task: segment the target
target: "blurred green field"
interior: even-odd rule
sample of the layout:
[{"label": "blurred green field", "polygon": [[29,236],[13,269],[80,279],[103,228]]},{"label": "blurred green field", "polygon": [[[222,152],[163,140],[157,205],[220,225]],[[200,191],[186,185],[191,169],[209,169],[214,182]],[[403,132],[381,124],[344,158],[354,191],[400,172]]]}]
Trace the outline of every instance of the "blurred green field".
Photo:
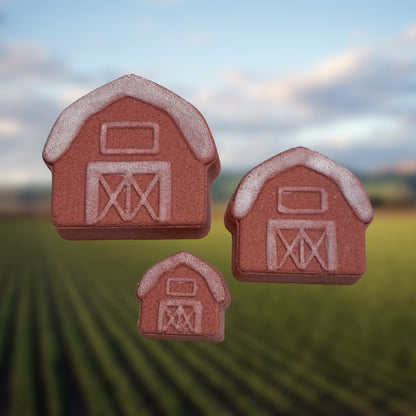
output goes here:
[{"label": "blurred green field", "polygon": [[[5,219],[0,222],[0,415],[129,415],[156,414],[193,415],[276,414],[369,415],[383,414],[416,415],[416,214],[395,215],[378,214],[367,232],[367,274],[354,286],[331,286],[240,283],[233,278],[230,271],[231,239],[220,218],[214,219],[212,231],[204,240],[68,242],[61,239],[47,220]],[[147,267],[164,257],[180,250],[189,250],[213,264],[224,274],[231,291],[231,305],[226,313],[226,339],[218,344],[153,341],[141,338],[136,329],[139,308],[135,298],[136,285]]]}]

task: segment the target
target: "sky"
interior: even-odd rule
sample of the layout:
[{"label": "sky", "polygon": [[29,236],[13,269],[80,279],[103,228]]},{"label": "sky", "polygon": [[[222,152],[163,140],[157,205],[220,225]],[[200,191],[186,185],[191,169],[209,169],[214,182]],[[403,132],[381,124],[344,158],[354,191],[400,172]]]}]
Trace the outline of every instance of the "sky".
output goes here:
[{"label": "sky", "polygon": [[190,102],[201,111],[212,131],[224,170],[245,171],[278,153],[292,147],[302,145],[318,151],[355,171],[370,171],[416,161],[416,2],[403,0],[289,1],[122,0],[115,2],[88,0],[59,1],[0,0],[0,186],[50,182],[50,173],[41,159],[42,148],[55,120],[67,106],[94,88],[128,73],[134,73],[165,86]]}]

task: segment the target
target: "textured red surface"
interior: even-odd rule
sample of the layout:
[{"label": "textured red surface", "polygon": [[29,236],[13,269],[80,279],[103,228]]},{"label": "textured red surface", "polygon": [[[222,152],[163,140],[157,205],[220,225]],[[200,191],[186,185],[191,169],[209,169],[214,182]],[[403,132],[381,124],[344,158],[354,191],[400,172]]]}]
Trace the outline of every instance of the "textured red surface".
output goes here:
[{"label": "textured red surface", "polygon": [[[160,262],[153,265],[147,272],[156,273],[157,280],[151,289],[144,294],[139,294],[139,288],[137,296],[140,306],[140,314],[138,324],[138,330],[144,337],[152,339],[172,339],[186,341],[198,341],[219,342],[224,339],[224,315],[230,301],[228,289],[225,280],[216,269],[204,262],[204,268],[209,268],[208,279],[215,278],[215,284],[221,284],[225,294],[225,298],[219,301],[215,297],[202,273],[186,264],[177,264],[168,269],[160,268]],[[141,280],[138,286],[146,284]],[[142,280],[146,280],[146,274]]]},{"label": "textured red surface", "polygon": [[295,166],[276,175],[265,182],[248,214],[238,219],[233,217],[231,208],[235,201],[235,193],[225,214],[225,223],[233,238],[233,273],[236,278],[245,281],[350,284],[355,282],[364,274],[366,265],[365,248],[365,230],[368,225],[360,221],[355,212],[347,202],[343,194],[332,179],[305,166]]},{"label": "textured red surface", "polygon": [[[88,118],[66,152],[50,167],[53,173],[52,200],[52,223],[63,238],[74,239],[165,238],[198,238],[206,235],[210,227],[210,186],[213,179],[218,175],[220,167],[218,156],[210,163],[204,165],[195,156],[174,121],[165,111],[131,97],[126,96],[111,103],[101,111]],[[152,216],[143,204],[133,219],[123,220],[113,203],[105,216],[92,224],[87,222],[87,164],[97,162],[110,163],[139,162],[168,162],[170,171],[169,186],[170,199],[169,216],[161,220],[157,218],[160,208],[159,198],[166,198],[157,182],[147,196],[147,201],[156,214]],[[159,148],[157,153],[131,154],[104,153],[100,144],[100,128],[104,123],[125,122],[153,122],[159,125]],[[113,149],[139,146],[147,149],[151,147],[151,129],[141,129],[146,134],[136,135],[134,129],[124,129],[108,129],[107,149]],[[133,208],[140,202],[140,194],[124,186],[115,200],[123,210],[126,203],[126,193],[130,191],[129,202]],[[109,196],[102,185],[97,183],[97,211],[102,212],[109,200]],[[142,191],[146,190],[154,176],[153,172],[148,174],[136,174],[132,171],[133,177]],[[102,176],[113,193],[124,176],[110,173]]]}]

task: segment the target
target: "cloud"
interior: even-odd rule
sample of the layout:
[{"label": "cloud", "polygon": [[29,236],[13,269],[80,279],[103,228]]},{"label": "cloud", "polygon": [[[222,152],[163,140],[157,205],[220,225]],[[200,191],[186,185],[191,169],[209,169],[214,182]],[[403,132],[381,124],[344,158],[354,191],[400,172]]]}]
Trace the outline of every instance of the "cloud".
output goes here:
[{"label": "cloud", "polygon": [[402,42],[409,43],[411,44],[416,43],[416,25],[413,25],[406,29],[405,29],[401,35],[398,39],[399,43]]},{"label": "cloud", "polygon": [[[235,100],[238,106],[249,106],[251,102],[253,108],[258,108],[259,103],[262,107],[269,107],[269,112],[274,108],[295,121],[313,121],[323,116],[342,116],[381,109],[392,100],[403,99],[414,94],[416,84],[414,79],[416,62],[403,60],[393,60],[386,56],[378,56],[364,50],[353,50],[341,54],[319,63],[311,68],[295,74],[279,75],[266,80],[250,77],[241,72],[229,70],[221,75],[228,85],[219,95],[228,95],[228,101]],[[212,93],[211,100],[217,100],[216,96]],[[253,115],[259,111],[254,110]]]},{"label": "cloud", "polygon": [[[236,129],[249,128],[254,131],[256,125],[259,130],[270,129],[275,131],[280,126],[283,131],[294,128],[301,123],[316,122],[321,116],[328,116],[327,112],[340,108],[342,99],[349,99],[345,94],[347,90],[345,83],[351,83],[353,78],[366,64],[369,55],[363,50],[345,52],[325,60],[312,67],[296,73],[272,75],[266,78],[228,68],[219,72],[223,82],[222,90],[201,91],[196,99],[204,104],[210,114],[222,124],[230,126],[234,124]],[[334,105],[334,98],[339,102]]]},{"label": "cloud", "polygon": [[53,123],[62,110],[75,99],[81,96],[94,87],[89,79],[76,73],[62,60],[52,55],[39,45],[31,43],[23,44],[0,45],[0,183],[20,183],[25,180],[35,182],[49,180],[49,173],[42,161],[41,157],[42,149]]},{"label": "cloud", "polygon": [[14,79],[17,77],[20,79],[24,78],[35,79],[61,79],[67,75],[67,69],[63,63],[56,58],[50,56],[45,49],[36,44],[31,44],[27,43],[24,44],[0,45],[0,79]]},{"label": "cloud", "polygon": [[[271,73],[266,76],[248,72],[240,68],[223,68],[218,74],[217,83],[203,87],[171,86],[174,91],[179,91],[202,112],[213,132],[224,168],[246,169],[290,147],[306,145],[358,170],[371,168],[405,159],[416,159],[415,115],[416,105],[416,56],[410,52],[416,42],[416,25],[405,30],[395,38],[371,47],[346,50],[294,73]],[[50,181],[50,174],[41,160],[41,151],[51,127],[62,110],[73,101],[94,88],[118,76],[117,72],[88,76],[77,73],[66,61],[36,43],[0,45],[0,182]],[[206,41],[203,34],[195,34],[195,43]]]},{"label": "cloud", "polygon": [[[404,161],[416,161],[416,142],[414,134],[414,127],[412,131],[406,127],[401,130],[390,132],[383,135],[374,135],[372,139],[362,142],[349,143],[349,145],[343,148],[339,148],[330,142],[321,144],[317,150],[327,155],[347,167],[357,172],[365,172],[377,170],[386,166],[398,166]],[[393,134],[395,137],[387,137]]]},{"label": "cloud", "polygon": [[[58,102],[27,94],[5,95],[1,93],[0,100],[0,183],[21,183],[24,177],[33,182],[45,181],[49,179],[49,172],[44,168],[41,156],[42,148],[53,122],[62,109]],[[25,171],[25,176],[21,173]]]},{"label": "cloud", "polygon": [[324,89],[335,85],[352,74],[356,73],[358,67],[362,67],[367,57],[366,51],[360,50],[352,50],[330,58],[318,63],[316,66],[302,72],[280,76],[274,79],[261,82],[254,83],[250,86],[249,93],[255,96],[262,97],[273,102],[278,102],[283,103],[289,101],[296,101],[310,91]]},{"label": "cloud", "polygon": [[0,118],[0,139],[3,139],[8,137],[17,135],[22,129],[21,128],[21,123],[17,120],[13,118],[9,118],[3,117],[4,118]]},{"label": "cloud", "polygon": [[[260,76],[233,68],[225,68],[219,73],[223,84],[218,88],[199,92],[194,98],[194,103],[199,103],[216,135],[219,148],[225,149],[228,166],[238,166],[245,160],[258,163],[277,152],[296,145],[308,145],[313,148],[327,150],[339,156],[345,155],[362,163],[364,168],[373,167],[389,158],[416,158],[416,153],[413,121],[416,108],[416,57],[409,52],[416,39],[416,27],[411,27],[393,39],[373,47],[347,50],[295,73]],[[370,159],[366,161],[360,156],[352,156],[362,148],[378,147],[374,152],[364,152]],[[236,157],[232,159],[232,151],[228,151],[228,141],[234,145]]]}]

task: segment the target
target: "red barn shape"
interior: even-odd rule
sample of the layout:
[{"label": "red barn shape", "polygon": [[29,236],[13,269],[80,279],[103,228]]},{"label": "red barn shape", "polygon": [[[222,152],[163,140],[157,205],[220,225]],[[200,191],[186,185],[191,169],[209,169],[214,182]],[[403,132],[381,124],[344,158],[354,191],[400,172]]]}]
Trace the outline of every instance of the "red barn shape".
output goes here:
[{"label": "red barn shape", "polygon": [[230,300],[229,290],[223,277],[218,270],[200,258],[188,252],[179,252],[162,260],[149,268],[146,272],[138,285],[136,295],[141,306],[138,324],[138,330],[144,337],[152,339],[171,339],[189,341],[200,341],[219,342],[224,339],[224,321],[225,309],[229,306]]},{"label": "red barn shape", "polygon": [[225,215],[225,225],[232,234],[233,239],[233,275],[241,281],[350,284],[355,282],[365,273],[365,231],[373,217],[373,211],[367,195],[359,180],[349,171],[332,160],[316,152],[303,147],[297,147],[277,155],[257,166],[244,176],[233,195]]},{"label": "red barn shape", "polygon": [[207,123],[197,109],[179,96],[155,83],[134,75],[126,75],[94,90],[72,104],[61,113],[51,131],[43,151],[43,158],[52,172],[52,223],[62,237],[69,239],[200,238],[208,233],[210,226],[210,185],[221,169],[215,144]]}]

